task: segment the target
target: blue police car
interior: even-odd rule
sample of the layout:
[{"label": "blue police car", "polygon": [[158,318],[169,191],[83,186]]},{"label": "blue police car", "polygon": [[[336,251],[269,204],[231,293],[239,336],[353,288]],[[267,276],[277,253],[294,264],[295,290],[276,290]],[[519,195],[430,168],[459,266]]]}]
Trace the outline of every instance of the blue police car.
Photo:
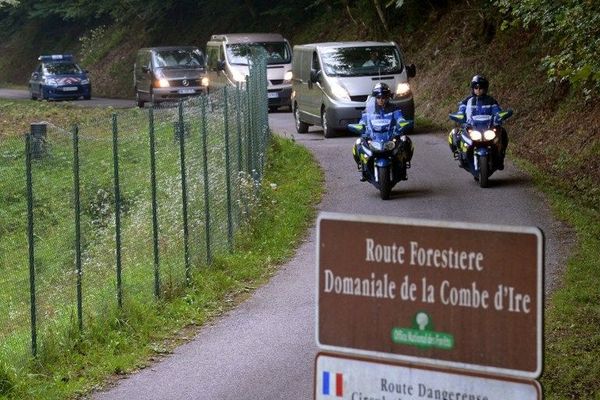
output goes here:
[{"label": "blue police car", "polygon": [[58,55],[43,55],[38,58],[40,62],[35,70],[32,74],[29,83],[29,88],[31,99],[45,99],[49,100],[62,99],[75,99],[82,98],[87,100],[91,99],[91,83],[86,71],[76,64],[72,55],[64,54]]}]

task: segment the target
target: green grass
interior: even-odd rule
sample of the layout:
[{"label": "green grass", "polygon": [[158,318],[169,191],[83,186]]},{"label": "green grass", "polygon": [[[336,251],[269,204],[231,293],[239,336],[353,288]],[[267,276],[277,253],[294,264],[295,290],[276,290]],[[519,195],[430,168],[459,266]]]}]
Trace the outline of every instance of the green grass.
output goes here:
[{"label": "green grass", "polygon": [[[108,376],[131,370],[146,362],[151,355],[167,351],[180,340],[177,332],[193,329],[234,305],[269,277],[279,263],[288,258],[314,216],[314,206],[321,197],[323,176],[308,152],[289,141],[273,138],[260,194],[256,197],[252,181],[232,170],[234,199],[240,199],[243,205],[242,213],[233,215],[233,223],[242,226],[234,238],[235,250],[227,253],[226,207],[224,186],[222,124],[210,117],[208,137],[211,226],[214,260],[210,267],[206,267],[203,182],[200,135],[196,125],[191,124],[191,136],[186,141],[192,275],[192,284],[186,289],[182,247],[181,196],[178,145],[173,136],[172,110],[156,114],[158,202],[161,300],[153,297],[152,231],[149,195],[149,156],[147,135],[138,133],[148,116],[138,110],[120,111],[118,120],[122,218],[123,309],[116,308],[114,260],[114,218],[110,110],[88,110],[87,115],[63,103],[0,101],[9,130],[0,137],[0,263],[2,291],[0,301],[0,398],[59,399],[73,397],[103,382]],[[38,331],[38,358],[30,359],[29,280],[27,259],[24,140],[14,126],[42,120],[49,121],[47,155],[33,162],[36,284]],[[58,127],[80,122],[81,203],[83,263],[83,284],[84,330],[79,332],[76,313],[73,239],[72,150],[71,133]],[[31,114],[31,119],[24,122],[22,116]]]},{"label": "green grass", "polygon": [[578,199],[568,196],[568,188],[556,181],[553,175],[535,168],[532,164],[520,160],[519,165],[531,173],[538,188],[546,194],[556,215],[574,228],[577,234],[578,244],[568,262],[562,284],[553,294],[547,303],[545,323],[545,352],[544,371],[541,380],[545,399],[597,399],[600,392],[600,329],[600,279],[598,259],[600,252],[600,215],[595,211],[581,205],[587,199]]}]

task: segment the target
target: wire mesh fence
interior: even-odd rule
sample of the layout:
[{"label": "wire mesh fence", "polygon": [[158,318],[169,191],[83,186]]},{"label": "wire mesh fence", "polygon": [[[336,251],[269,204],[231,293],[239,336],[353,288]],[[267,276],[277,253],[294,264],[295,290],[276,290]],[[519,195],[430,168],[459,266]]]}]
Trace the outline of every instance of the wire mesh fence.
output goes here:
[{"label": "wire mesh fence", "polygon": [[81,330],[115,310],[162,297],[177,295],[189,284],[193,269],[210,264],[215,255],[233,249],[235,234],[247,221],[258,201],[258,192],[270,135],[267,116],[266,65],[265,58],[255,57],[247,81],[237,86],[211,90],[210,94],[170,104],[157,104],[153,108],[125,110],[107,119],[70,127],[61,127],[48,123],[33,124],[25,137],[9,137],[0,141],[0,221],[0,264],[2,288],[0,292],[0,362],[19,369],[46,347],[60,346],[61,337],[75,330]]}]

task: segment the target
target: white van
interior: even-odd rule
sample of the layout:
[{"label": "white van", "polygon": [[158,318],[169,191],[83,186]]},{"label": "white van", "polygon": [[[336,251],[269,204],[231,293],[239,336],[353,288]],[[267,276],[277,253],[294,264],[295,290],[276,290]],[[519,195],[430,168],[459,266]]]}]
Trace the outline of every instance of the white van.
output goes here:
[{"label": "white van", "polygon": [[245,82],[246,77],[249,73],[249,57],[253,48],[260,47],[267,52],[267,92],[269,109],[274,110],[281,106],[286,106],[291,110],[290,96],[291,98],[292,58],[291,47],[286,39],[279,34],[269,33],[238,33],[234,34],[214,34],[207,43],[206,50],[208,71],[211,86],[217,87],[227,85],[234,85],[238,82]]},{"label": "white van", "polygon": [[300,45],[294,46],[293,53],[292,107],[296,123],[296,130],[300,133],[306,133],[310,125],[323,126],[324,136],[328,138],[334,136],[336,130],[346,129],[348,124],[358,122],[365,107],[365,103],[375,84],[379,82],[387,83],[393,92],[393,101],[400,107],[405,118],[414,120],[414,102],[408,79],[416,75],[415,65],[406,65],[400,47],[395,42],[331,42]]}]

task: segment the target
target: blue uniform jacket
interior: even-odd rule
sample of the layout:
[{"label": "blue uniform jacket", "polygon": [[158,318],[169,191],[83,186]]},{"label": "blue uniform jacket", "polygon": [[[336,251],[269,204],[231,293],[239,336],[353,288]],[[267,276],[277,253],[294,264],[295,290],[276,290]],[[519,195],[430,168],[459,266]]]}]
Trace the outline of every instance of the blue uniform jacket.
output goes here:
[{"label": "blue uniform jacket", "polygon": [[472,116],[477,115],[495,115],[502,110],[501,109],[497,101],[492,97],[486,94],[482,96],[469,96],[462,101],[459,105],[458,112],[465,114],[467,123],[472,123]]}]

